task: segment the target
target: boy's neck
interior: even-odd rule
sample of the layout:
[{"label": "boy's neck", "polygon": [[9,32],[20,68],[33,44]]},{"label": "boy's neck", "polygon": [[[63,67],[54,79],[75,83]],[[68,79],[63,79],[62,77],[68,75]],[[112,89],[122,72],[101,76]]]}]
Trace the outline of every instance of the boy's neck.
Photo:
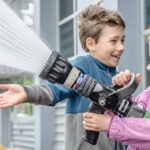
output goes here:
[{"label": "boy's neck", "polygon": [[107,65],[100,60],[94,55],[93,56],[90,52],[89,55],[98,61],[102,64],[107,67],[113,68],[117,68],[116,67],[110,66]]},{"label": "boy's neck", "polygon": [[108,65],[105,64],[94,55],[95,54],[89,53],[90,55],[98,61],[105,65],[106,66]]}]

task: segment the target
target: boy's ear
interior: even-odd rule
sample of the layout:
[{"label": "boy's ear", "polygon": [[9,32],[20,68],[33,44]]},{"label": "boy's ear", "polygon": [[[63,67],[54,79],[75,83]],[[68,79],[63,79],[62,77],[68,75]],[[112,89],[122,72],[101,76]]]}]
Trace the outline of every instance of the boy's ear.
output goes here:
[{"label": "boy's ear", "polygon": [[86,39],[86,45],[89,50],[90,51],[94,51],[95,49],[95,40],[93,38],[89,37]]}]

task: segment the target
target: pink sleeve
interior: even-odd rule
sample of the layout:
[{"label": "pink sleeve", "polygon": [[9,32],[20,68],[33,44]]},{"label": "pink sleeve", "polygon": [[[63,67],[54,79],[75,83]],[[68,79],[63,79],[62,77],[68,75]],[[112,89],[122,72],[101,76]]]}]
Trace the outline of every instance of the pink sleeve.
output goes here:
[{"label": "pink sleeve", "polygon": [[147,111],[150,110],[150,85],[148,88],[139,94],[136,98],[132,98],[132,100],[139,103],[145,107]]},{"label": "pink sleeve", "polygon": [[150,119],[142,118],[126,118],[128,117],[122,118],[117,117],[119,116],[114,116],[111,121],[111,122],[108,133],[109,138],[113,139],[114,140],[118,141],[127,145],[137,148],[143,148],[147,149],[148,147],[150,150]]},{"label": "pink sleeve", "polygon": [[[150,119],[142,118],[127,118],[129,117],[119,118],[117,115],[113,116],[111,121],[109,127],[107,134],[111,139],[118,141],[130,146],[137,148],[149,148],[150,150]],[[132,100],[137,102],[141,104],[145,107],[147,111],[150,111],[150,87],[149,87],[145,90],[135,98],[132,98]]]}]

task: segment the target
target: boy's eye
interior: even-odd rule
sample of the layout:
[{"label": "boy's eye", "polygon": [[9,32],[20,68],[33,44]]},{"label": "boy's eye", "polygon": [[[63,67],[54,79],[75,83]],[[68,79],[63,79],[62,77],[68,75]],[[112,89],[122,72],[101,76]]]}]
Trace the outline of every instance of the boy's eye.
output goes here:
[{"label": "boy's eye", "polygon": [[125,41],[125,39],[122,39],[121,42],[124,43]]},{"label": "boy's eye", "polygon": [[111,40],[112,43],[116,43],[117,40]]}]

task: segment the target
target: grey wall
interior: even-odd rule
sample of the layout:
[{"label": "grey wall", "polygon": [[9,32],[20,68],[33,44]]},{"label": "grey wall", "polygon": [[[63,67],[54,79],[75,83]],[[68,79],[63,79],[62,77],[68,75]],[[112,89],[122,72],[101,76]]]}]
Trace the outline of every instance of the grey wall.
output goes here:
[{"label": "grey wall", "polygon": [[[35,109],[35,116],[36,126],[35,128],[37,129],[36,134],[36,142],[35,149],[38,150],[53,150],[54,148],[55,127],[54,122],[55,121],[54,114],[54,108],[47,106],[36,106]],[[39,0],[39,10],[40,10],[39,14],[38,18],[39,16],[39,34],[41,38],[48,47],[53,50],[56,50],[56,1],[46,0]]]},{"label": "grey wall", "polygon": [[0,144],[4,145],[2,146],[8,147],[9,143],[9,132],[10,134],[9,129],[9,118],[10,120],[9,115],[9,109],[7,108],[3,108],[5,109],[0,109]]},{"label": "grey wall", "polygon": [[[141,13],[140,8],[141,10],[140,4],[140,0],[118,0],[118,8],[122,15],[126,23],[126,27],[125,34],[126,35],[125,44],[126,46],[125,51],[121,59],[119,67],[119,71],[122,71],[128,68],[129,69],[133,72],[136,73],[142,73],[142,64],[141,66],[142,60],[141,53],[142,49],[141,42]],[[142,84],[141,84],[136,93],[137,93],[142,90]]]},{"label": "grey wall", "polygon": [[40,13],[41,11],[40,21],[41,19],[40,24],[40,35],[43,40],[47,45],[47,46],[53,50],[56,50],[56,1],[50,0],[41,0],[40,9],[41,9]]}]

